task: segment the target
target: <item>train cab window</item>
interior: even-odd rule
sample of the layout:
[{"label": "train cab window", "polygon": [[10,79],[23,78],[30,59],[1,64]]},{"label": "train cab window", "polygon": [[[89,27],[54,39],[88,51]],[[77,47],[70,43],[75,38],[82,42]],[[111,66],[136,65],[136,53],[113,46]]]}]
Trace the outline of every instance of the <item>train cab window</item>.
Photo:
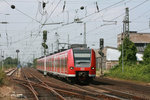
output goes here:
[{"label": "train cab window", "polygon": [[91,63],[91,50],[87,49],[88,50],[74,50],[74,59],[75,67],[90,67]]}]

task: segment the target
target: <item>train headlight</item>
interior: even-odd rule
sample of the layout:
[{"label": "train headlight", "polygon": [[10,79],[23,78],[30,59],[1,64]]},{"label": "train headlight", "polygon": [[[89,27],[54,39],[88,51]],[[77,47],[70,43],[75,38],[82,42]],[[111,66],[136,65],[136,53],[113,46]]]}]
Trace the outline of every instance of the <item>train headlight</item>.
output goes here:
[{"label": "train headlight", "polygon": [[75,67],[70,67],[71,70],[75,69],[73,68]]},{"label": "train headlight", "polygon": [[94,68],[96,67],[91,67],[92,70],[96,69]]}]

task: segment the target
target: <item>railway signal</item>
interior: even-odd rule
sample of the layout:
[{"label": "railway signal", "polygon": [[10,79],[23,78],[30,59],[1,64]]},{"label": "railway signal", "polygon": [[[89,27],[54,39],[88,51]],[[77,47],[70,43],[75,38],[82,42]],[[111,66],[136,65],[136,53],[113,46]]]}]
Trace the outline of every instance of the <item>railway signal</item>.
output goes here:
[{"label": "railway signal", "polygon": [[46,42],[47,38],[47,31],[45,29],[43,32],[43,41]]},{"label": "railway signal", "polygon": [[42,45],[44,49],[44,55],[46,53],[46,49],[48,49],[48,47],[46,43],[47,39],[47,31],[45,29],[43,32],[43,41]]},{"label": "railway signal", "polygon": [[102,50],[104,46],[104,39],[102,38],[100,38],[100,50]]}]

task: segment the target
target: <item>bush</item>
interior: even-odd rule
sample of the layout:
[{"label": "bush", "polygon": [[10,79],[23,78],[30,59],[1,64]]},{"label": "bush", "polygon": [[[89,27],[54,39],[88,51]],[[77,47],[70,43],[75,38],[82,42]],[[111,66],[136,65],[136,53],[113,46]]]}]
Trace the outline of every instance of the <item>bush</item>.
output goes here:
[{"label": "bush", "polygon": [[5,77],[5,73],[0,69],[0,85],[4,84],[5,80],[4,82],[6,75]]},{"label": "bush", "polygon": [[123,61],[124,65],[129,65],[136,64],[137,60],[136,55],[137,51],[136,47],[133,42],[128,39],[130,38],[125,37],[123,41],[123,53],[122,50],[122,44],[120,45],[119,50],[121,53],[120,57],[119,58],[119,65],[123,64],[122,63],[122,56],[123,54],[123,59],[124,63]]},{"label": "bush", "polygon": [[144,64],[150,64],[150,44],[148,44],[144,51],[143,60],[144,60]]},{"label": "bush", "polygon": [[150,82],[150,77],[149,79],[150,75],[150,65],[135,65],[127,66],[128,65],[124,66],[124,72],[122,72],[122,67],[121,66],[114,68],[109,71],[111,72],[107,74],[107,76],[111,76],[112,77],[124,79],[131,80],[142,81],[146,82]]}]

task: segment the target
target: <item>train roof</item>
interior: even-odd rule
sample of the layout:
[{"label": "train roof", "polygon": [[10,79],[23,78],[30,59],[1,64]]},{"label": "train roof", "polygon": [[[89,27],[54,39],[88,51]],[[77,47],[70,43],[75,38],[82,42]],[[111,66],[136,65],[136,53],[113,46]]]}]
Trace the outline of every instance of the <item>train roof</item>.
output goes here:
[{"label": "train roof", "polygon": [[87,48],[73,48],[73,50],[91,50],[93,49]]},{"label": "train roof", "polygon": [[[60,53],[62,53],[68,50],[71,50],[69,49],[60,49],[60,50],[53,52],[55,53],[51,53],[47,55],[46,54],[46,57],[53,55]],[[70,48],[74,51],[89,51],[93,49],[87,48]],[[45,57],[45,56],[40,56],[42,57],[37,58],[40,59]]]}]

